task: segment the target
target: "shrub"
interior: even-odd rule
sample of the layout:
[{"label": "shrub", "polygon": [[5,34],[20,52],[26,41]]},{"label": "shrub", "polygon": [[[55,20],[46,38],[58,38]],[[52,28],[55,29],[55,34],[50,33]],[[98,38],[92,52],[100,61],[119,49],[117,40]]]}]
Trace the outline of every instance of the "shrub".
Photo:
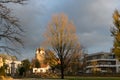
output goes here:
[{"label": "shrub", "polygon": [[5,76],[6,74],[5,73],[5,69],[3,65],[0,69],[0,76]]}]

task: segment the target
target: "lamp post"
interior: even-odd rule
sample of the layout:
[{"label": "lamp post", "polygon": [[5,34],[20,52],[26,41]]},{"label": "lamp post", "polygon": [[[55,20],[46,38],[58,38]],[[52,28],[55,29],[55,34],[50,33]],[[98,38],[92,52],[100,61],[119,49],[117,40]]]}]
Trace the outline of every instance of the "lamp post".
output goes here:
[{"label": "lamp post", "polygon": [[12,61],[11,66],[11,76],[14,76],[15,74],[15,63],[16,62]]}]

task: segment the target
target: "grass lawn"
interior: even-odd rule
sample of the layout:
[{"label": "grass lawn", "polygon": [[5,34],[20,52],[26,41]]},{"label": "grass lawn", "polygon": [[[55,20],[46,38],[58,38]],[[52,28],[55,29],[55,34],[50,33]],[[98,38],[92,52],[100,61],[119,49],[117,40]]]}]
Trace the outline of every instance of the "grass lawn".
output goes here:
[{"label": "grass lawn", "polygon": [[30,78],[16,79],[13,80],[120,80],[120,77],[74,77],[68,76],[70,77],[65,77],[65,79],[56,78],[50,79],[49,79],[43,78],[45,79],[37,78]]},{"label": "grass lawn", "polygon": [[67,77],[64,79],[71,80],[120,80],[120,77]]}]

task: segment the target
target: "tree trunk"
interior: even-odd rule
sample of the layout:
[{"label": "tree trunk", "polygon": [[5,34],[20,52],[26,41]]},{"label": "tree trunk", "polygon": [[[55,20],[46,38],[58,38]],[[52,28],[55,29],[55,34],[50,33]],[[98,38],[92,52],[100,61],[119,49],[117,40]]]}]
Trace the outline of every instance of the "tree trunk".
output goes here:
[{"label": "tree trunk", "polygon": [[61,55],[61,79],[64,79],[64,68],[63,57]]}]

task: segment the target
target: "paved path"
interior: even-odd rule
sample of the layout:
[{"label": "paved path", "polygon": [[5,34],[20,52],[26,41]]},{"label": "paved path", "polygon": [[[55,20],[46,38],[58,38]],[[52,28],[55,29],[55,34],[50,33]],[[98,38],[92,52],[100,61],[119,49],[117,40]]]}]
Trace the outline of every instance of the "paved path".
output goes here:
[{"label": "paved path", "polygon": [[[63,80],[63,79],[40,79],[36,78],[38,79],[34,78],[28,78],[26,79],[12,79],[15,80]],[[64,80],[67,80],[65,78]]]}]

